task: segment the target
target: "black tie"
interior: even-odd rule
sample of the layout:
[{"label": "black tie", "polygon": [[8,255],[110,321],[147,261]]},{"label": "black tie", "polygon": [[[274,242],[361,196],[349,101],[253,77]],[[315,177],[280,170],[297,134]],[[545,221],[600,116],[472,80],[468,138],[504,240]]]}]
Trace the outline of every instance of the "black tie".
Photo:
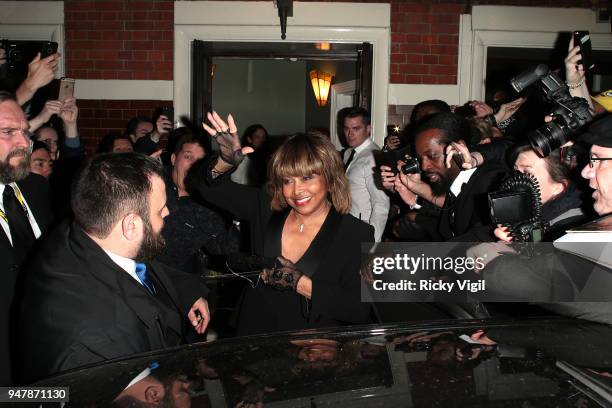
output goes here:
[{"label": "black tie", "polygon": [[349,156],[347,161],[344,166],[345,170],[346,170],[353,159],[355,154],[355,149],[351,149],[351,152]]},{"label": "black tie", "polygon": [[26,213],[24,208],[15,195],[13,188],[9,185],[6,185],[3,194],[3,201],[4,211],[9,225],[15,256],[17,263],[21,262],[35,241],[35,237]]}]

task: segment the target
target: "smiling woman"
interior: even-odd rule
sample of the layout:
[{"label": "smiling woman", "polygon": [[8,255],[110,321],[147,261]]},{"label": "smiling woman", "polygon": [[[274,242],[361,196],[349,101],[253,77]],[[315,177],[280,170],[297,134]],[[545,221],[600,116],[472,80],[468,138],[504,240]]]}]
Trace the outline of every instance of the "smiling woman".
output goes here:
[{"label": "smiling woman", "polygon": [[269,163],[267,190],[234,184],[227,176],[249,150],[240,145],[235,124],[230,116],[227,123],[214,113],[208,117],[213,127],[204,126],[208,133],[215,137],[221,148],[220,156],[208,158],[195,164],[190,175],[190,182],[211,204],[228,210],[239,219],[249,221],[252,251],[259,255],[277,258],[277,268],[263,271],[260,284],[246,289],[239,308],[237,329],[239,335],[340,325],[344,323],[363,323],[369,320],[369,305],[360,301],[360,244],[374,240],[372,228],[348,214],[351,204],[348,183],[340,156],[328,139],[320,134],[300,134],[292,136],[275,152]]}]

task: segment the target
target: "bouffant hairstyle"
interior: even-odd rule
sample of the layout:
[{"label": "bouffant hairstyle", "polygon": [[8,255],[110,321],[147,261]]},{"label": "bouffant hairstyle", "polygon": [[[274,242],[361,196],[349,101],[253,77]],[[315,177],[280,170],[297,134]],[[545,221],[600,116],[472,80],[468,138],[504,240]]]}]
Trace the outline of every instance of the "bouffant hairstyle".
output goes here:
[{"label": "bouffant hairstyle", "polygon": [[351,199],[348,180],[345,173],[344,166],[339,153],[329,139],[315,132],[304,134],[297,134],[291,137],[277,149],[271,158],[268,165],[268,190],[272,196],[272,208],[278,211],[287,207],[287,203],[283,195],[283,179],[289,177],[300,177],[315,174],[322,176],[325,182],[330,200],[335,209],[342,214],[349,213],[351,206]]}]

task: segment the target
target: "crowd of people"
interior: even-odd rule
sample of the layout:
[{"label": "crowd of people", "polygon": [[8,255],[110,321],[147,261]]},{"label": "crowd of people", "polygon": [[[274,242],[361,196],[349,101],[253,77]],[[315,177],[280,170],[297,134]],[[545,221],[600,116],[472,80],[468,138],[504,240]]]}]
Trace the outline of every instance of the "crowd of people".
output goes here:
[{"label": "crowd of people", "polygon": [[[124,133],[110,133],[99,142],[95,155],[87,157],[78,132],[78,100],[47,100],[36,114],[29,102],[38,90],[53,80],[60,55],[38,56],[29,64],[27,78],[15,89],[0,92],[0,222],[2,226],[0,300],[0,385],[27,383],[63,371],[93,363],[203,339],[212,315],[207,299],[210,270],[233,273],[224,260],[231,254],[245,252],[258,256],[262,266],[246,280],[233,301],[235,312],[231,320],[237,336],[372,322],[371,305],[361,300],[361,244],[365,242],[511,241],[517,237],[509,225],[493,225],[487,197],[513,169],[532,176],[539,186],[544,241],[562,236],[567,229],[612,212],[612,118],[589,95],[577,47],[571,46],[565,63],[567,88],[573,97],[585,99],[594,118],[587,133],[575,132],[568,142],[545,156],[528,142],[527,135],[551,117],[534,124],[527,116],[534,94],[515,96],[502,88],[487,101],[472,101],[455,108],[440,100],[426,100],[413,107],[411,121],[402,132],[387,135],[382,151],[372,140],[369,112],[355,106],[338,112],[347,149],[339,153],[325,133],[315,130],[284,137],[271,137],[262,124],[249,125],[240,137],[236,120],[210,112],[203,126],[177,127],[163,110],[152,118],[138,116],[128,122]],[[376,156],[399,151],[394,164],[379,164]],[[580,309],[568,314],[589,319],[590,314]],[[611,312],[595,320],[612,323]],[[591,188],[593,203],[585,197]]]}]

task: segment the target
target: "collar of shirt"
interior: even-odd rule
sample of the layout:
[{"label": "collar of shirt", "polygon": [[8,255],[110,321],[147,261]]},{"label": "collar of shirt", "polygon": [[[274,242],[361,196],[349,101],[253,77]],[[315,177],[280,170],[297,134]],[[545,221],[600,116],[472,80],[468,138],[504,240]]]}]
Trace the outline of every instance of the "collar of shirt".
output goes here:
[{"label": "collar of shirt", "polygon": [[362,151],[368,147],[373,142],[371,138],[368,138],[360,145],[352,149],[356,150],[355,151],[355,155],[359,154]]},{"label": "collar of shirt", "polygon": [[[16,193],[19,192],[23,200],[23,204],[24,204],[27,210],[28,219],[29,221],[35,236],[38,239],[41,235],[41,231],[34,217],[25,197],[21,193],[21,191],[18,186],[14,181],[13,183],[9,183],[13,188]],[[12,238],[10,232],[10,228],[8,224],[4,219],[0,217],[0,224],[12,246]],[[1,183],[0,184],[0,210],[4,211],[3,194],[6,185]]]},{"label": "collar of shirt", "polygon": [[473,174],[476,170],[476,168],[472,168],[474,169],[464,170],[460,171],[460,172],[451,185],[450,189],[451,193],[453,193],[455,197],[458,197],[461,191],[463,184],[467,183]]},{"label": "collar of shirt", "polygon": [[133,260],[116,254],[105,249],[103,249],[104,251],[115,264],[125,271],[134,279],[140,284],[142,285],[141,281],[136,274],[136,262]]}]

